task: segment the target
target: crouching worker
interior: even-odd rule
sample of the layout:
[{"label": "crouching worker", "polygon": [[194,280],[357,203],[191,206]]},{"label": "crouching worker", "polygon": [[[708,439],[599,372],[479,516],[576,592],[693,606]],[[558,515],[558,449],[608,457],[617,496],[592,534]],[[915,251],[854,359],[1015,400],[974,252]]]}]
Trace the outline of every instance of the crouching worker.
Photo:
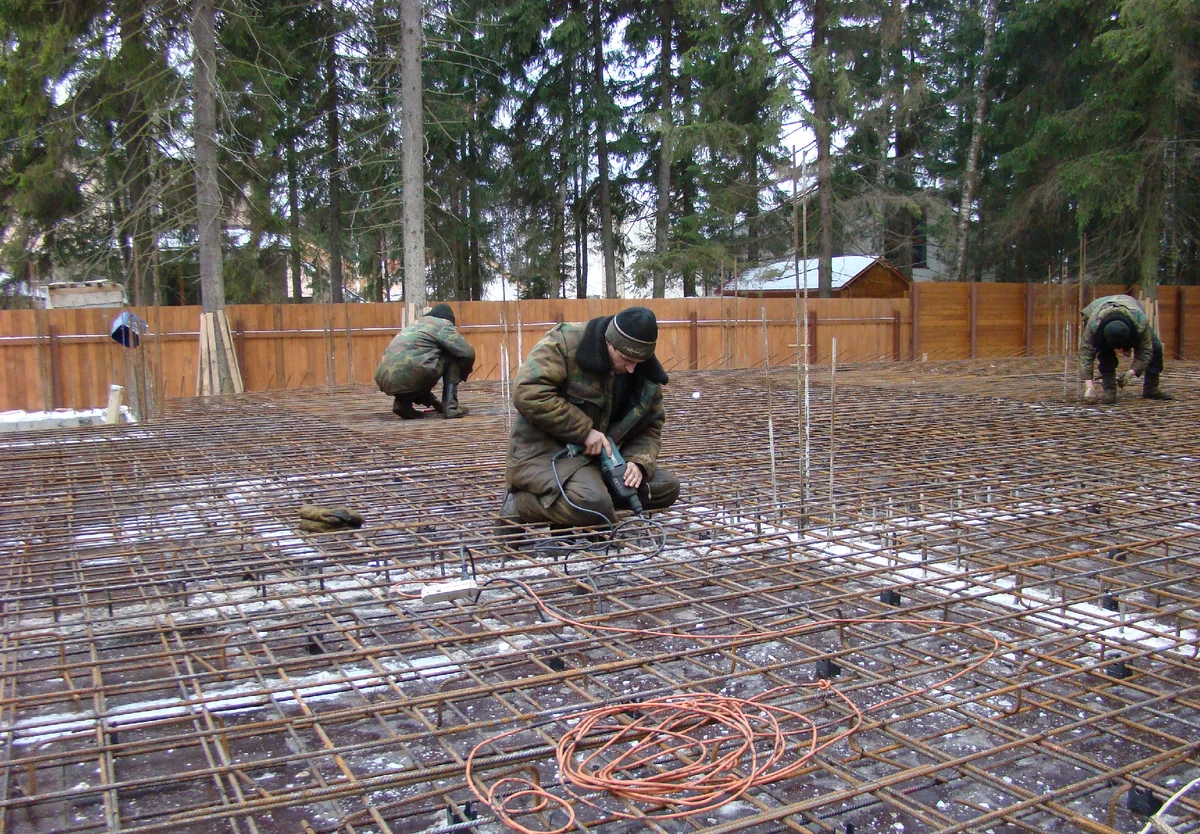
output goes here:
[{"label": "crouching worker", "polygon": [[[456,331],[454,315],[449,305],[440,303],[392,338],[373,377],[381,391],[394,397],[393,412],[404,419],[419,419],[424,413],[414,410],[413,403],[432,407],[448,419],[464,416],[469,412],[457,402],[457,388],[459,383],[467,379],[473,368],[475,357],[474,348]],[[443,382],[443,396],[440,402],[432,391],[440,378]]]},{"label": "crouching worker", "polygon": [[[606,443],[615,444],[628,464],[623,482],[637,490],[643,509],[662,509],[676,502],[681,487],[677,478],[657,465],[664,414],[661,392],[669,377],[654,356],[658,327],[653,311],[643,307],[630,307],[613,316],[595,318],[584,324],[562,323],[547,333],[520,367],[513,389],[513,403],[518,413],[509,443],[506,480],[509,490],[500,513],[502,527],[505,521],[548,522],[555,526],[590,526],[616,518],[616,509],[629,509],[627,500],[615,504],[604,482],[597,456]],[[585,454],[572,457],[561,454],[566,444],[582,445]]]},{"label": "crouching worker", "polygon": [[1158,387],[1163,368],[1163,346],[1138,301],[1128,295],[1114,295],[1096,299],[1081,311],[1083,319],[1079,344],[1079,376],[1085,383],[1084,400],[1095,403],[1097,396],[1093,375],[1097,358],[1103,391],[1100,397],[1102,403],[1115,404],[1117,397],[1118,350],[1132,350],[1134,355],[1132,366],[1133,376],[1144,377],[1143,397],[1148,399],[1169,400],[1175,399]]}]

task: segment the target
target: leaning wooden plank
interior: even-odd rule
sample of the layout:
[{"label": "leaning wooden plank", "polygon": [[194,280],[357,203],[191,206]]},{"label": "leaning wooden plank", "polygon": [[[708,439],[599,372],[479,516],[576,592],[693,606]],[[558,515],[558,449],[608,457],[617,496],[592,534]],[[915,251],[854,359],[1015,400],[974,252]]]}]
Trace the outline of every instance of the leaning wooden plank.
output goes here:
[{"label": "leaning wooden plank", "polygon": [[225,311],[220,309],[216,314],[220,324],[225,357],[228,365],[228,370],[233,387],[234,393],[243,393],[244,387],[230,329]]}]

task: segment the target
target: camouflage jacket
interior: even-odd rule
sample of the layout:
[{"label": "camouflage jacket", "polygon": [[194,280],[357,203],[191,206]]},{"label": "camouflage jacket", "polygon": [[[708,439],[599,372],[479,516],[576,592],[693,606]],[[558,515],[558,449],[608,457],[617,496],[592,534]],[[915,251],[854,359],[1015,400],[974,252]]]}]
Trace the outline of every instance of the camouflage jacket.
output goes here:
[{"label": "camouflage jacket", "polygon": [[[665,415],[662,404],[662,388],[669,378],[656,358],[639,364],[631,376],[627,411],[614,415],[614,376],[603,335],[611,317],[599,317],[584,324],[566,323],[556,326],[539,341],[519,369],[513,389],[513,403],[518,413],[509,443],[507,469],[508,487],[541,495],[548,506],[559,494],[550,460],[569,443],[583,444],[590,429],[606,433],[616,442],[626,460],[638,463],[648,479],[655,471]],[[563,482],[590,461],[582,455],[572,458],[560,457],[555,465]]]},{"label": "camouflage jacket", "polygon": [[1139,302],[1130,296],[1122,295],[1113,295],[1095,299],[1081,311],[1082,319],[1079,344],[1079,375],[1081,380],[1087,381],[1093,379],[1095,361],[1097,355],[1096,336],[1101,324],[1108,315],[1115,313],[1125,314],[1135,327],[1137,343],[1134,349],[1133,371],[1140,375],[1152,359],[1154,332]]},{"label": "camouflage jacket", "polygon": [[381,391],[391,396],[429,392],[444,373],[449,361],[457,361],[462,371],[462,379],[466,379],[473,367],[475,356],[474,348],[458,333],[453,323],[427,314],[399,332],[389,344],[375,373],[374,378]]}]

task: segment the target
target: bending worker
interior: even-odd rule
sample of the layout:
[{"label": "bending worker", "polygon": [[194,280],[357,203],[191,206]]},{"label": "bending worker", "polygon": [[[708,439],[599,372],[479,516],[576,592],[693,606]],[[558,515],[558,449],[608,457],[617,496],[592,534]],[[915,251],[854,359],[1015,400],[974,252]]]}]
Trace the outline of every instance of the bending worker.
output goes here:
[{"label": "bending worker", "polygon": [[[501,511],[502,520],[547,521],[556,526],[590,526],[599,523],[599,514],[614,522],[618,506],[604,484],[597,456],[610,443],[615,444],[628,464],[623,483],[637,490],[644,509],[663,509],[676,501],[681,487],[677,478],[657,465],[664,414],[661,389],[669,377],[654,356],[658,330],[654,313],[645,307],[630,307],[613,316],[594,318],[585,324],[563,323],[548,331],[520,367],[513,390],[513,403],[518,412],[509,443],[506,480],[509,491]],[[585,454],[572,457],[562,455],[566,443],[583,446]]]},{"label": "bending worker", "polygon": [[[457,388],[459,383],[466,380],[473,369],[475,358],[474,348],[456,331],[453,311],[448,304],[439,303],[413,323],[399,332],[390,342],[376,371],[374,378],[381,391],[394,397],[393,412],[404,419],[418,419],[424,415],[413,408],[413,403],[433,407],[447,419],[465,416],[469,412],[457,402]],[[432,392],[439,379],[443,380],[443,397],[441,402]]]},{"label": "bending worker", "polygon": [[1098,357],[1103,391],[1101,402],[1108,404],[1116,403],[1117,385],[1118,350],[1133,350],[1132,374],[1138,377],[1144,376],[1143,398],[1171,401],[1172,396],[1161,390],[1159,383],[1163,367],[1163,346],[1138,301],[1128,295],[1113,295],[1096,299],[1082,310],[1083,321],[1079,340],[1079,374],[1085,385],[1085,401],[1094,402],[1098,399],[1092,372]]}]

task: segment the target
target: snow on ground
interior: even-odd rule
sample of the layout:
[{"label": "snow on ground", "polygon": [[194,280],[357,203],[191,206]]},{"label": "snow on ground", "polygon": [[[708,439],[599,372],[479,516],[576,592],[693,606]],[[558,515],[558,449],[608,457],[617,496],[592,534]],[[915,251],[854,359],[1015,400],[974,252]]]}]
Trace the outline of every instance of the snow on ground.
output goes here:
[{"label": "snow on ground", "polygon": [[[854,573],[872,567],[870,580],[887,587],[902,584],[919,584],[924,592],[959,600],[969,599],[1004,608],[1029,611],[1028,620],[1045,628],[1074,630],[1110,644],[1137,649],[1200,657],[1200,631],[1179,629],[1144,614],[1135,619],[1092,602],[1067,602],[1048,590],[1023,586],[1009,574],[974,574],[967,580],[954,580],[969,569],[936,547],[925,553],[903,550],[883,544],[884,538],[898,529],[936,531],[956,526],[979,526],[994,521],[1010,521],[1062,513],[1063,509],[1027,502],[1000,512],[978,507],[930,515],[923,519],[902,516],[888,519],[885,524],[868,522],[851,526],[818,528],[802,533],[772,525],[762,520],[720,513],[705,507],[688,508],[689,514],[705,521],[761,529],[763,540],[786,540],[804,552],[809,559],[815,553],[826,557],[824,565],[848,567]],[[756,548],[755,544],[741,546],[748,551]],[[926,561],[931,553],[938,561]]]},{"label": "snow on ground", "polygon": [[[19,746],[38,745],[71,737],[94,737],[101,720],[103,729],[109,732],[133,729],[164,720],[214,713],[229,715],[263,709],[273,704],[284,707],[302,702],[332,699],[356,692],[365,693],[384,690],[398,684],[424,679],[437,679],[459,674],[460,666],[442,655],[391,660],[379,659],[376,666],[346,665],[336,670],[318,672],[310,675],[290,676],[287,681],[269,676],[229,686],[213,686],[197,692],[192,698],[156,699],[115,706],[105,710],[99,719],[93,710],[71,713],[64,712],[33,717],[0,727],[0,739],[12,735],[12,743]],[[492,648],[495,654],[505,653],[505,647],[498,645]],[[387,674],[378,675],[379,667]]]},{"label": "snow on ground", "polygon": [[[31,412],[20,410],[0,412],[0,432],[9,431],[24,431],[45,429],[85,427],[104,424],[107,408],[103,407],[83,410],[61,409],[50,411],[35,411]],[[130,407],[122,405],[121,410],[121,423],[136,423]]]}]

